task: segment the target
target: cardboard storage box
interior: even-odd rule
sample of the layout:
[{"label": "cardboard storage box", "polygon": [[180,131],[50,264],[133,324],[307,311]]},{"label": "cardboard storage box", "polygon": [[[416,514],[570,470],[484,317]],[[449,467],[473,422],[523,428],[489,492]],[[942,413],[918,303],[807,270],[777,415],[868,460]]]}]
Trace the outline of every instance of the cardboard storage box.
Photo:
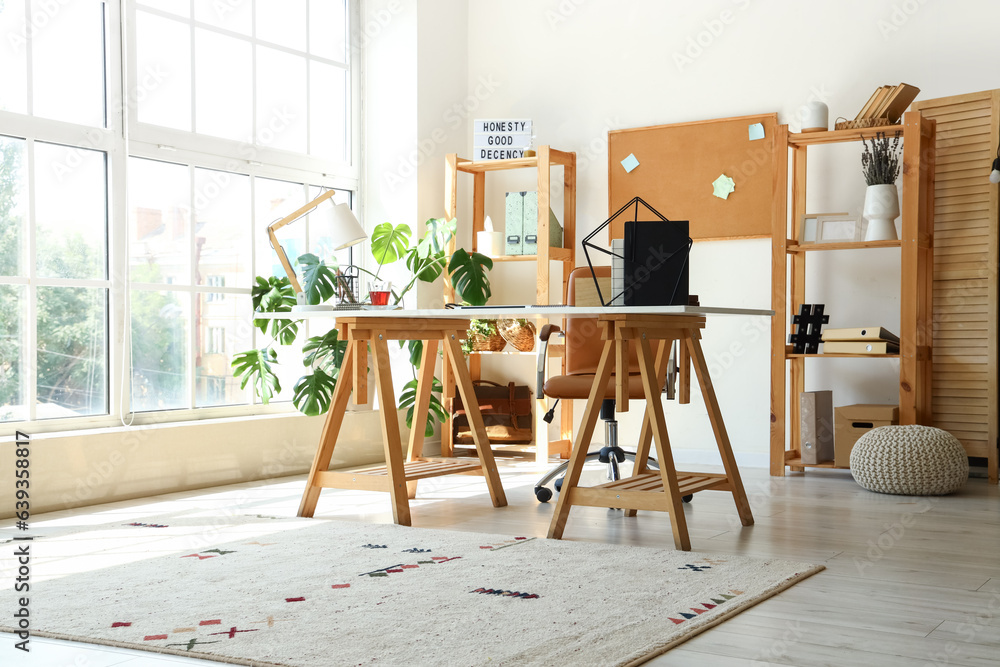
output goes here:
[{"label": "cardboard storage box", "polygon": [[849,467],[851,450],[858,439],[865,433],[877,427],[898,424],[899,409],[897,405],[877,404],[856,404],[835,408],[835,466],[840,467]]}]

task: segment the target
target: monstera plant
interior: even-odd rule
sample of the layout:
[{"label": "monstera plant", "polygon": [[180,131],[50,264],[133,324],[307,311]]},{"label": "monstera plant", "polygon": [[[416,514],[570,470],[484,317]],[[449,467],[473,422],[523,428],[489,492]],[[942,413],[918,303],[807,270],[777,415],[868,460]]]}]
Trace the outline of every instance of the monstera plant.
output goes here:
[{"label": "monstera plant", "polygon": [[[370,239],[370,251],[375,263],[375,270],[359,269],[376,281],[384,267],[403,260],[410,277],[400,290],[392,290],[392,304],[401,304],[403,297],[419,282],[433,282],[446,273],[458,300],[469,305],[485,305],[491,295],[488,272],[494,264],[488,256],[458,248],[449,258],[446,249],[456,230],[456,220],[432,219],[427,221],[425,235],[411,247],[412,230],[406,224],[382,223],[373,230]],[[288,277],[269,277],[257,277],[252,292],[254,312],[289,313],[288,319],[254,319],[254,325],[271,340],[264,347],[236,354],[232,363],[233,375],[241,379],[241,388],[251,385],[263,404],[267,404],[282,388],[273,366],[279,362],[276,346],[293,344],[298,338],[301,328],[291,312],[296,300]],[[347,345],[346,341],[340,340],[336,328],[327,333],[307,338],[302,345],[305,373],[294,386],[292,400],[297,409],[306,415],[319,415],[328,411]],[[302,279],[301,285],[308,304],[318,305],[332,298],[336,291],[337,265],[335,258],[327,261],[308,253],[300,256],[297,262]],[[422,351],[422,340],[400,341],[400,347],[408,347],[414,378],[404,386],[398,406],[407,409],[406,425],[412,427],[417,380]],[[434,425],[448,417],[440,398],[443,384],[434,377],[430,406],[425,425],[425,435],[433,435]]]}]

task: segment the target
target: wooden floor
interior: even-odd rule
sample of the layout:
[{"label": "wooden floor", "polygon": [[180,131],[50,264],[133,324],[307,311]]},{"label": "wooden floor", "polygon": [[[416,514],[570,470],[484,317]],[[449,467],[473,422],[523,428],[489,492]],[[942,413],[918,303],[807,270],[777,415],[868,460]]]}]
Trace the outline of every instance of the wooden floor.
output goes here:
[{"label": "wooden floor", "polygon": [[[848,471],[822,470],[772,479],[764,469],[743,469],[744,480],[757,525],[741,528],[730,494],[702,492],[685,508],[694,552],[776,557],[826,564],[826,570],[649,662],[656,666],[710,665],[714,667],[779,665],[824,666],[1000,665],[1000,492],[983,479],[972,479],[960,494],[935,499],[871,494],[855,484]],[[460,476],[422,480],[417,499],[411,503],[413,526],[545,537],[554,504],[538,504],[531,491],[537,475],[532,464],[500,462],[509,507],[493,509],[482,477]],[[295,515],[305,476],[114,504],[116,510],[157,502],[164,511],[187,506],[252,509],[260,513]],[[646,512],[627,520],[616,510],[573,508],[564,539],[672,548],[673,539],[666,515]],[[367,492],[323,490],[315,517],[375,522],[391,522],[388,495]],[[92,664],[169,665],[150,656],[135,658],[121,652],[121,662],[92,658],[104,649],[75,645]],[[11,652],[11,638],[4,635],[0,653],[0,664],[51,664],[26,662]],[[110,506],[89,509],[89,514],[108,510]]]}]

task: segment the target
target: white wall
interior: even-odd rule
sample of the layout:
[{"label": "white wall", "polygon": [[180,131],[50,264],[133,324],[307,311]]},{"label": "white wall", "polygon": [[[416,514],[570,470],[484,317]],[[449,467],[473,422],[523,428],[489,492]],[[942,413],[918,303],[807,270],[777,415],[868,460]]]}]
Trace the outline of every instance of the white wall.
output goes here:
[{"label": "white wall", "polygon": [[[607,217],[607,130],[777,111],[780,121],[798,130],[798,109],[812,98],[828,103],[832,122],[838,116],[853,117],[877,86],[903,81],[921,87],[920,99],[1000,87],[1000,75],[993,70],[995,29],[1000,22],[1000,4],[987,1],[948,3],[928,0],[804,2],[794,0],[687,2],[584,0],[510,0],[502,3],[474,0],[468,4],[468,93],[485,79],[494,82],[494,91],[483,99],[473,117],[532,117],[539,143],[577,152],[579,161],[578,240]],[[714,318],[703,340],[735,449],[744,461],[765,464],[769,433],[769,324],[755,320]],[[832,326],[883,324],[898,330],[898,252],[838,253],[811,262],[809,300],[826,303]],[[769,240],[696,243],[692,256],[691,290],[707,305],[770,307]],[[857,144],[810,153],[809,211],[860,213],[864,189]],[[811,361],[807,389],[834,388],[836,405],[862,401],[891,402],[896,399],[895,363],[883,360]],[[680,457],[698,458],[715,445],[697,393],[692,407],[668,405],[672,439]],[[623,422],[623,438],[638,430],[638,410]],[[466,127],[466,150],[471,149],[471,130]],[[423,169],[440,170],[438,163]]]}]

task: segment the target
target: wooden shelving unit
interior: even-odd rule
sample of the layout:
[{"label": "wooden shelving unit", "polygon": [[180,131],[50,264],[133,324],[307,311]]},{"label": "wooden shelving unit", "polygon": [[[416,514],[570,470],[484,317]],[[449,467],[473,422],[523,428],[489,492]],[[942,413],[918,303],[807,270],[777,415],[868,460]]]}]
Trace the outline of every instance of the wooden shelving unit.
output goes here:
[{"label": "wooden shelving unit", "polygon": [[[806,358],[899,358],[899,424],[930,424],[931,418],[933,231],[931,220],[934,207],[934,155],[935,123],[916,112],[906,112],[902,125],[811,133],[789,133],[787,125],[779,126],[774,136],[775,169],[772,232],[772,308],[775,312],[772,329],[771,398],[771,475],[783,476],[787,467],[797,471],[809,467],[835,468],[833,461],[811,465],[801,463],[798,396],[805,388]],[[806,259],[810,252],[899,247],[901,255],[900,304],[900,353],[875,355],[824,354],[794,354],[787,349],[791,317],[806,300]],[[860,141],[882,131],[890,136],[900,130],[903,144],[900,240],[819,244],[799,244],[801,219],[806,212],[807,153],[810,146]],[[787,200],[791,186],[791,212]],[[789,184],[789,157],[791,161],[791,180]],[[786,435],[786,417],[790,427]]]},{"label": "wooden shelving unit", "polygon": [[[576,229],[576,154],[554,149],[547,145],[536,148],[536,156],[505,160],[477,162],[449,153],[446,158],[445,197],[446,212],[449,218],[458,217],[459,173],[471,174],[473,178],[472,249],[477,250],[477,233],[484,230],[486,195],[486,177],[487,173],[517,169],[535,169],[537,173],[538,211],[538,251],[536,255],[507,256],[493,257],[493,262],[534,262],[536,278],[535,304],[542,305],[561,303],[566,290],[569,272],[575,265]],[[555,167],[562,167],[563,193],[563,248],[548,247],[550,196],[553,172]],[[536,396],[535,413],[535,459],[542,464],[548,460],[550,446],[545,435],[547,424],[540,419],[545,410],[543,397]],[[558,294],[552,295],[549,288],[552,262],[562,262],[562,284]],[[561,403],[561,425],[564,441],[572,427],[571,402]],[[442,425],[442,456],[452,456],[451,426],[450,420]],[[474,380],[480,377],[480,353],[474,353],[469,356],[470,371]],[[444,379],[444,394],[447,400],[454,396],[454,382],[446,368]],[[445,301],[454,301],[454,293],[450,284],[445,283]],[[456,242],[453,238],[447,254],[454,252]]]}]

